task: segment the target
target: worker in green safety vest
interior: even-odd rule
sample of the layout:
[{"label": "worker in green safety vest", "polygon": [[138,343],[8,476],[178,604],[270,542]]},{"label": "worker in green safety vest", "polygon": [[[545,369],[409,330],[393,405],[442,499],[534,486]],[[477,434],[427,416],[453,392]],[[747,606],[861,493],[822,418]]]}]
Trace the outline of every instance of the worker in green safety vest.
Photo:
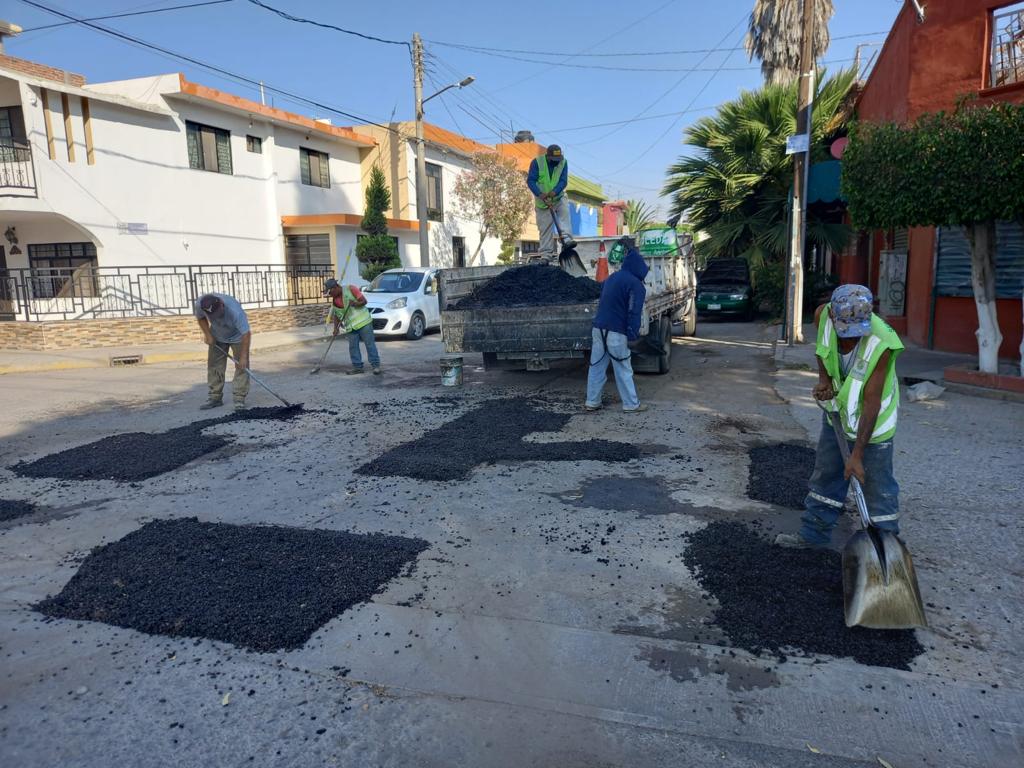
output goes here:
[{"label": "worker in green safety vest", "polygon": [[335,279],[331,278],[324,282],[324,291],[332,300],[329,317],[333,322],[333,335],[337,336],[342,330],[348,335],[352,368],[345,373],[349,375],[362,374],[364,369],[360,346],[360,341],[365,345],[372,370],[375,375],[381,374],[381,363],[374,336],[371,314],[367,308],[367,300],[359,288],[353,285],[342,285]]},{"label": "worker in green safety vest", "polygon": [[531,163],[527,177],[527,183],[535,198],[537,223],[540,234],[539,254],[540,258],[553,259],[557,254],[555,243],[556,228],[553,217],[557,217],[558,225],[563,237],[563,245],[570,246],[574,243],[571,236],[571,222],[569,217],[568,204],[564,196],[568,181],[568,166],[560,147],[554,144],[547,147],[545,153],[535,158]]},{"label": "worker in green safety vest", "polygon": [[899,405],[899,388],[894,363],[904,347],[895,331],[880,317],[872,312],[873,297],[869,289],[861,285],[847,284],[836,288],[829,302],[816,310],[817,340],[816,349],[819,377],[812,396],[825,403],[828,410],[838,410],[841,424],[851,448],[849,459],[844,463],[829,418],[825,413],[799,534],[778,534],[775,543],[792,547],[826,546],[830,541],[832,531],[843,509],[851,476],[855,476],[862,486],[872,521],[877,527],[899,534],[898,484],[893,475],[893,440],[896,430]]}]

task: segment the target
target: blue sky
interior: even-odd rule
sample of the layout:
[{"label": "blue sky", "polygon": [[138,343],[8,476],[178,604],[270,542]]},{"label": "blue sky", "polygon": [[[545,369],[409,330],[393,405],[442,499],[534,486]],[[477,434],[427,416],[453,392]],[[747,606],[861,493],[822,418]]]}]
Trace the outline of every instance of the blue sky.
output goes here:
[{"label": "blue sky", "polygon": [[[470,73],[477,78],[473,86],[435,98],[427,106],[427,119],[486,143],[511,140],[513,130],[530,129],[541,143],[561,143],[574,172],[602,183],[608,197],[637,197],[657,203],[666,168],[682,151],[682,129],[717,104],[761,83],[760,72],[742,50],[644,55],[594,55],[737,48],[741,45],[752,0],[588,0],[551,0],[546,3],[506,3],[445,0],[346,3],[321,0],[264,0],[267,4],[290,13],[388,39],[408,40],[415,31],[423,36],[428,56],[427,95]],[[412,118],[412,78],[408,50],[285,20],[244,0],[232,0],[216,5],[95,22],[274,87],[377,121]],[[7,43],[7,53],[83,73],[91,83],[181,70],[192,80],[258,99],[254,88],[76,24],[35,31],[31,29],[62,20],[18,0],[2,0],[0,16],[29,30]],[[829,31],[835,39],[823,60],[837,67],[850,64],[858,43],[880,43],[902,5],[900,0],[838,0]],[[199,0],[161,0],[145,3],[126,0],[35,0],[44,5],[85,18],[185,4]],[[273,94],[274,105],[347,124],[354,121]],[[559,54],[507,53],[497,56],[444,44]],[[617,71],[597,67],[625,67],[680,71]],[[591,125],[647,117],[624,125]],[[558,66],[506,58],[512,56],[562,65]],[[654,117],[686,110],[688,114]]]}]

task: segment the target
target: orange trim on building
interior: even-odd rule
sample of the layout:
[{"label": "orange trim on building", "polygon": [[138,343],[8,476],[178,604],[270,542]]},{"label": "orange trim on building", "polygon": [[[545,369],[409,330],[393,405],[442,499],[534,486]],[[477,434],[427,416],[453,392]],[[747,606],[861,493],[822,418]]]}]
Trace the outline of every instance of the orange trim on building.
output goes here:
[{"label": "orange trim on building", "polygon": [[338,138],[347,140],[365,147],[376,147],[376,141],[347,127],[329,125],[314,120],[308,117],[258,103],[251,100],[186,80],[183,74],[179,74],[180,92],[198,98],[284,122],[309,130],[312,130]]},{"label": "orange trim on building", "polygon": [[531,162],[538,156],[546,152],[546,147],[535,142],[523,142],[519,143],[500,143],[495,145],[498,152],[503,156],[511,158],[515,161],[519,171],[528,172]]},{"label": "orange trim on building", "polygon": [[467,154],[473,154],[483,152],[494,152],[494,148],[477,142],[453,132],[429,123],[424,123],[424,139],[429,142],[445,146]]},{"label": "orange trim on building", "polygon": [[[284,216],[281,220],[284,227],[314,226],[348,226],[359,227],[362,220],[362,215],[347,213],[332,213],[330,214],[319,214]],[[419,227],[419,222],[415,220],[409,220],[388,218],[387,222],[390,229],[400,229],[418,231]]]}]

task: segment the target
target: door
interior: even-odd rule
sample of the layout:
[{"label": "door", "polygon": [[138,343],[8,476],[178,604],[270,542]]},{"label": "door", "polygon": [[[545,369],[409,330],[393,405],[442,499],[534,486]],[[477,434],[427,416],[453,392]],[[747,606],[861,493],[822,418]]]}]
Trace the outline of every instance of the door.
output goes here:
[{"label": "door", "polygon": [[425,275],[423,290],[424,296],[424,311],[427,327],[437,327],[440,323],[440,315],[438,293],[438,277],[436,272],[432,272]]},{"label": "door", "polygon": [[466,259],[465,238],[456,236],[452,238],[453,263],[453,267],[458,268],[466,267]]}]

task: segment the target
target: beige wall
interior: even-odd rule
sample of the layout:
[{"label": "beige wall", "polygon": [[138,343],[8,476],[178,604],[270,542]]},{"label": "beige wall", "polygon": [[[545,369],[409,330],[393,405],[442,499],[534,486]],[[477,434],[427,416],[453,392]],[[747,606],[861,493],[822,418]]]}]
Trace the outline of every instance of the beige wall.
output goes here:
[{"label": "beige wall", "polygon": [[[375,164],[380,166],[385,174],[392,199],[391,218],[400,219],[413,219],[409,191],[413,186],[407,170],[411,165],[408,158],[408,141],[398,139],[394,132],[377,126],[370,125],[354,128],[358,132],[370,136],[378,142],[378,146],[373,149],[362,150],[360,154],[361,176],[361,188],[364,194],[369,182],[371,171]],[[365,197],[360,203],[358,210],[362,214]],[[399,129],[399,124],[392,124],[395,129]]]}]

